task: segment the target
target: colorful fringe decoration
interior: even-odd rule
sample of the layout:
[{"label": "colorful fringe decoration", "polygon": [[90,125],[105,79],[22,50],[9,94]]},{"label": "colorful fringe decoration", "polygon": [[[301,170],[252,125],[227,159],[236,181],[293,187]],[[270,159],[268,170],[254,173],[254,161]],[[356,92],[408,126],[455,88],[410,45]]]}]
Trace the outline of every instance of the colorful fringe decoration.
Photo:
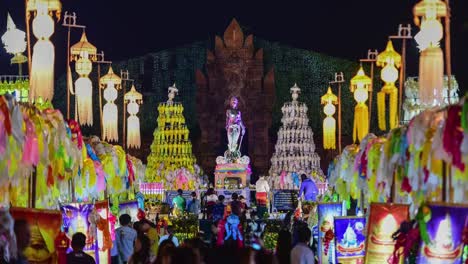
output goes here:
[{"label": "colorful fringe decoration", "polygon": [[369,114],[367,105],[364,103],[358,103],[355,108],[354,120],[353,135],[353,140],[355,143],[357,138],[360,141],[368,134],[369,130],[369,124],[368,122],[369,118]]},{"label": "colorful fringe decoration", "polygon": [[336,149],[336,121],[333,117],[329,116],[328,116],[324,119],[323,124],[323,133],[324,149]]},{"label": "colorful fringe decoration", "polygon": [[391,130],[396,127],[398,122],[397,121],[398,97],[398,91],[396,87],[392,84],[393,85],[385,85],[382,89],[377,95],[378,113],[378,123],[379,127],[382,131],[386,131],[386,110],[385,95],[388,94],[389,96],[389,126]]}]

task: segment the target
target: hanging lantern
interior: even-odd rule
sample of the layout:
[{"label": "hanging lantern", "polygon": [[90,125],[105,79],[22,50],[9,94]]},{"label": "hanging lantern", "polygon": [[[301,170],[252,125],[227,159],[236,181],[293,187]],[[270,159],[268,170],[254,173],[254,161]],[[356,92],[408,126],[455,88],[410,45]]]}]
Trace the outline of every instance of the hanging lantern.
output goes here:
[{"label": "hanging lantern", "polygon": [[361,65],[356,75],[351,79],[351,83],[350,88],[352,93],[354,93],[354,99],[356,100],[357,104],[355,108],[353,127],[353,140],[355,143],[357,139],[360,141],[368,134],[369,130],[369,113],[368,108],[366,104],[368,97],[368,92],[372,82],[370,77],[367,76],[364,71],[362,65]]},{"label": "hanging lantern", "polygon": [[14,56],[11,60],[11,64],[20,64],[26,62],[27,58],[22,54],[26,48],[26,39],[25,41],[26,36],[24,32],[16,28],[16,26],[10,14],[8,12],[7,17],[7,32],[3,35],[1,39],[7,53],[14,55]]},{"label": "hanging lantern", "polygon": [[323,141],[324,149],[336,149],[336,121],[333,116],[336,112],[336,108],[334,105],[338,104],[338,99],[336,95],[332,93],[331,87],[328,87],[327,93],[321,97],[321,104],[324,104],[324,113],[327,115],[323,122]]},{"label": "hanging lantern", "polygon": [[57,19],[60,19],[61,12],[62,6],[60,1],[58,0],[29,0],[27,1],[27,5],[26,7],[28,12],[33,12],[33,13],[38,11],[38,5],[44,5],[46,6],[48,11],[51,15],[55,12]]},{"label": "hanging lantern", "polygon": [[127,110],[130,115],[127,120],[127,148],[134,148],[139,149],[141,145],[140,131],[140,127],[139,118],[136,116],[139,110],[139,106],[143,101],[141,93],[137,92],[133,84],[131,90],[125,94],[124,99],[127,104],[128,101]]},{"label": "hanging lantern", "polygon": [[103,140],[112,141],[118,142],[118,109],[114,102],[118,96],[118,91],[121,87],[121,78],[113,72],[111,65],[107,74],[101,77],[100,81],[99,81],[101,89],[105,89],[104,92],[104,97],[107,102],[104,106],[103,111]]},{"label": "hanging lantern", "polygon": [[85,32],[84,31],[79,42],[72,46],[70,51],[71,53],[72,60],[76,60],[75,69],[79,76],[79,77],[75,82],[75,97],[78,113],[78,120],[81,125],[86,125],[91,126],[93,125],[92,88],[92,83],[88,76],[92,70],[92,61],[95,61],[97,56],[97,48],[88,42]]},{"label": "hanging lantern", "polygon": [[398,79],[399,75],[398,69],[401,65],[401,55],[394,50],[392,42],[389,40],[387,44],[386,50],[381,53],[377,56],[377,66],[383,67],[381,74],[381,78],[385,83],[381,90],[377,95],[378,119],[379,128],[384,131],[386,130],[386,114],[385,97],[387,93],[389,96],[389,125],[390,129],[396,128],[397,123],[398,95],[398,90],[395,85],[395,83]]},{"label": "hanging lantern", "polygon": [[54,22],[49,13],[48,7],[45,2],[39,1],[36,7],[36,15],[32,23],[32,28],[34,36],[38,39],[33,48],[30,83],[30,91],[29,95],[31,102],[40,99],[47,101],[52,101],[54,92],[54,64],[55,54],[54,47],[49,38],[51,37],[54,32]]},{"label": "hanging lantern", "polygon": [[443,37],[443,27],[439,19],[447,16],[447,7],[445,3],[439,0],[423,0],[414,6],[413,12],[415,24],[420,27],[420,32],[414,37],[421,52],[420,56],[419,75],[419,98],[421,103],[426,106],[433,106],[438,105],[444,102],[443,82],[444,74],[444,62],[443,53],[439,43]]}]

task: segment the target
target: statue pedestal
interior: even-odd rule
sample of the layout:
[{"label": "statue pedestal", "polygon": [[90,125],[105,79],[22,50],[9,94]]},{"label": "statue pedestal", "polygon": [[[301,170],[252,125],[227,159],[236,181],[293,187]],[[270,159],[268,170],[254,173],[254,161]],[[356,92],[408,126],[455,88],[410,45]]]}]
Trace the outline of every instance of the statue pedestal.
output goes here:
[{"label": "statue pedestal", "polygon": [[221,164],[216,165],[215,172],[215,185],[217,189],[241,189],[249,185],[250,181],[251,169],[249,164],[235,163],[227,163]]}]

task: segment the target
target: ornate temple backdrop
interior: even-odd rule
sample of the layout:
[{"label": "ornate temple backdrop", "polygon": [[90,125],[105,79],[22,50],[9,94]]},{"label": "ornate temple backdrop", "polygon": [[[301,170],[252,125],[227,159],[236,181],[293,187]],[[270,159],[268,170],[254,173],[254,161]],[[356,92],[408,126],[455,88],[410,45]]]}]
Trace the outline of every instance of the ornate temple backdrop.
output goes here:
[{"label": "ornate temple backdrop", "polygon": [[[273,68],[276,99],[273,105],[272,124],[269,131],[271,143],[274,145],[281,118],[281,106],[287,101],[291,101],[290,89],[296,82],[302,90],[299,99],[308,105],[310,124],[314,133],[314,140],[317,146],[317,151],[322,158],[322,169],[326,172],[331,155],[322,150],[322,124],[324,116],[320,98],[327,90],[329,81],[334,77],[334,72],[343,72],[346,80],[342,88],[343,130],[343,147],[351,143],[353,115],[355,102],[349,89],[349,79],[355,75],[359,67],[358,63],[312,51],[294,48],[277,42],[273,42],[256,37],[254,32],[244,32],[246,38],[250,34],[254,34],[253,45],[256,51],[263,48],[263,77]],[[206,76],[207,50],[215,51],[215,35],[206,41],[200,41],[166,50],[156,52],[118,62],[114,62],[113,67],[116,74],[125,69],[129,70],[130,78],[135,79],[136,88],[144,94],[144,101],[139,114],[141,122],[142,144],[141,150],[129,150],[129,153],[140,158],[145,162],[150,150],[149,148],[153,140],[153,132],[156,126],[157,112],[157,103],[167,100],[167,89],[175,82],[180,94],[175,99],[183,103],[188,126],[190,130],[190,137],[193,142],[200,138],[201,134],[197,115],[196,98],[197,93],[196,72],[200,69]],[[56,84],[54,106],[66,113],[65,77],[61,77]],[[98,98],[96,86],[94,84],[94,123],[99,124]],[[84,134],[91,134],[100,135],[99,126],[95,126],[91,128],[83,127]],[[374,89],[379,90],[382,85],[379,80],[379,71],[375,75]],[[119,107],[119,117],[122,113],[122,92],[116,102]],[[95,68],[90,77],[96,85],[97,74]],[[107,66],[102,66],[101,74],[107,73]],[[372,124],[377,124],[376,120],[377,116],[374,112]],[[371,131],[377,132],[378,127],[371,127]],[[333,87],[336,95],[338,87]],[[373,103],[376,101],[375,92]],[[119,127],[123,122],[119,120]],[[369,68],[364,69],[369,73]],[[377,109],[375,104],[372,109]],[[127,84],[128,90],[131,84]],[[119,138],[121,144],[121,134]]]}]

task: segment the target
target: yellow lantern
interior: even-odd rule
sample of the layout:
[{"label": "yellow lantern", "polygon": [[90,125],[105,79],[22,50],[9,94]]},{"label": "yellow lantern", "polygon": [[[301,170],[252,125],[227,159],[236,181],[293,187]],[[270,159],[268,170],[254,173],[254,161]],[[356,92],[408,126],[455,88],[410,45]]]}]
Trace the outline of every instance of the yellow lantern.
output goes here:
[{"label": "yellow lantern", "polygon": [[368,134],[369,130],[369,113],[368,108],[366,104],[368,97],[368,92],[372,82],[370,77],[367,76],[364,71],[362,65],[361,65],[356,75],[351,79],[350,84],[350,88],[352,93],[354,93],[354,98],[357,103],[355,110],[353,126],[353,140],[355,143],[357,139],[360,141]]},{"label": "yellow lantern", "polygon": [[397,123],[398,95],[398,90],[395,85],[395,83],[398,79],[399,73],[397,69],[401,66],[401,55],[397,53],[394,48],[392,43],[390,39],[387,44],[386,50],[381,53],[377,56],[377,66],[383,67],[381,74],[381,78],[385,83],[381,90],[377,95],[378,117],[378,122],[380,130],[386,130],[386,114],[385,97],[387,93],[389,96],[390,107],[389,108],[389,125],[390,129],[396,128]]},{"label": "yellow lantern", "polygon": [[143,101],[142,94],[137,91],[136,90],[134,85],[132,85],[131,90],[123,96],[126,103],[128,101],[127,110],[130,115],[127,120],[127,148],[133,148],[137,149],[141,147],[140,127],[139,118],[136,116],[139,110],[139,106]]},{"label": "yellow lantern", "polygon": [[331,87],[328,87],[327,93],[321,97],[321,104],[324,104],[324,113],[327,115],[323,122],[323,141],[324,149],[336,149],[336,121],[333,116],[336,111],[336,107],[333,105],[338,103],[338,99],[336,95],[332,93]]},{"label": "yellow lantern", "polygon": [[93,125],[92,92],[92,83],[88,76],[92,70],[92,61],[95,61],[97,56],[97,50],[95,46],[88,42],[85,32],[83,32],[80,41],[72,46],[70,50],[71,57],[72,60],[76,60],[75,69],[79,76],[79,77],[75,82],[75,97],[78,113],[78,122],[82,125],[92,126]]},{"label": "yellow lantern", "polygon": [[107,102],[103,108],[103,140],[113,141],[118,142],[118,110],[117,106],[114,102],[118,96],[118,92],[117,90],[121,88],[121,78],[113,72],[111,65],[107,74],[102,77],[99,81],[101,89],[104,89],[104,97]]},{"label": "yellow lantern", "polygon": [[36,16],[34,18],[32,24],[32,29],[34,36],[38,39],[33,48],[30,83],[30,91],[29,96],[31,101],[43,100],[46,101],[52,101],[54,90],[54,65],[55,55],[54,46],[49,38],[51,37],[54,32],[54,22],[49,13],[48,7],[46,3],[42,1],[38,1],[35,7]]},{"label": "yellow lantern", "polygon": [[420,27],[420,32],[416,34],[415,39],[421,52],[420,56],[419,71],[419,98],[422,104],[430,106],[437,105],[443,102],[444,98],[443,92],[444,62],[443,53],[439,43],[443,37],[443,27],[439,19],[447,16],[447,6],[443,1],[437,0],[423,0],[416,4],[413,10],[415,24]]}]

